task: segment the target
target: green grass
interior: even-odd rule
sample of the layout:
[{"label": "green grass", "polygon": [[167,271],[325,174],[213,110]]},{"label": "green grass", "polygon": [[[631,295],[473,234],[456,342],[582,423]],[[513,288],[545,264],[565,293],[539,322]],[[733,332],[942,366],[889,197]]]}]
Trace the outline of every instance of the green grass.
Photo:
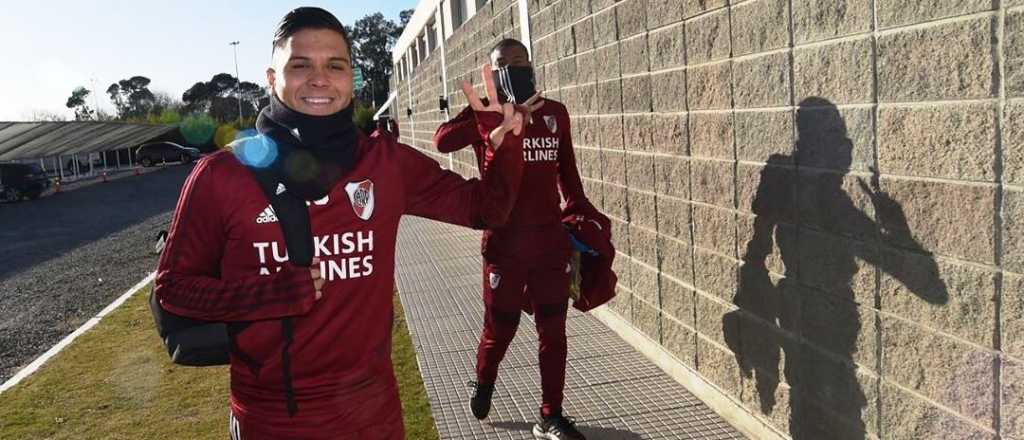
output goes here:
[{"label": "green grass", "polygon": [[[228,395],[228,367],[204,368],[177,367],[171,364],[155,332],[147,301],[148,289],[139,292],[90,331],[83,335],[29,378],[0,396],[0,439],[222,439],[227,437]],[[402,310],[396,298],[396,324],[393,330],[393,356],[400,387],[407,439],[438,439]]]},{"label": "green grass", "polygon": [[396,377],[398,381],[402,406],[406,438],[420,440],[435,440],[439,439],[432,416],[419,369],[403,309],[396,294],[394,298],[395,316],[395,324],[392,331],[393,341],[392,354]]}]

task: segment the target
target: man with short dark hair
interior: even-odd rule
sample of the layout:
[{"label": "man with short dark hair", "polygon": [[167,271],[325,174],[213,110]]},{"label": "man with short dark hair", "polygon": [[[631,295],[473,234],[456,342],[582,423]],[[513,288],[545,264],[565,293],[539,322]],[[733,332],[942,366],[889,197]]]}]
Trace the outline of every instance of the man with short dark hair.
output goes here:
[{"label": "man with short dark hair", "polygon": [[[464,226],[497,227],[505,223],[516,196],[522,171],[521,140],[522,118],[511,106],[485,107],[470,88],[466,97],[478,110],[474,125],[494,155],[494,172],[480,180],[467,180],[441,169],[435,161],[388,136],[363,137],[352,122],[353,80],[349,41],[341,24],[332,14],[320,8],[298,8],[286,14],[275,34],[272,65],[266,74],[273,91],[270,105],[259,113],[256,137],[237,141],[233,151],[222,151],[200,160],[184,185],[158,269],[154,295],[165,311],[190,318],[222,322],[248,322],[248,326],[233,335],[231,358],[231,435],[233,439],[400,439],[404,438],[399,398],[390,356],[396,237],[401,215],[415,215]],[[290,264],[278,216],[248,167],[263,167],[280,177],[276,196],[292,196],[308,207],[314,254],[312,268]]]},{"label": "man with short dark hair", "polygon": [[[564,105],[553,100],[541,98],[535,89],[533,69],[526,46],[517,40],[507,38],[496,45],[490,53],[500,103],[515,103],[527,111],[528,118],[522,142],[524,167],[519,195],[507,225],[486,230],[483,236],[483,298],[485,306],[485,319],[477,354],[476,379],[470,404],[473,415],[479,419],[487,418],[500,364],[519,324],[524,294],[529,298],[539,336],[539,353],[542,393],[541,418],[532,431],[537,438],[556,440],[585,438],[562,412],[567,350],[565,329],[570,281],[569,259],[572,248],[569,235],[561,223],[565,215],[580,215],[607,224],[608,219],[595,209],[585,196],[574,158],[569,115]],[[495,171],[495,157],[474,127],[475,108],[468,107],[453,119],[440,126],[433,139],[439,152],[452,152],[469,145],[473,147],[481,174],[485,178]],[[561,196],[566,200],[564,209],[560,206]]]}]

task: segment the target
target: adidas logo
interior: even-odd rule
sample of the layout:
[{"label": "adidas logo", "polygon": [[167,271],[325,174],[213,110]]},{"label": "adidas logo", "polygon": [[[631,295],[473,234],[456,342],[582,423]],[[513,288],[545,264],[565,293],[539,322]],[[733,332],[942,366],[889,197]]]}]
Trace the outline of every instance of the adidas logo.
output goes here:
[{"label": "adidas logo", "polygon": [[278,219],[272,207],[268,205],[258,216],[256,220],[256,224],[261,224],[278,222]]}]

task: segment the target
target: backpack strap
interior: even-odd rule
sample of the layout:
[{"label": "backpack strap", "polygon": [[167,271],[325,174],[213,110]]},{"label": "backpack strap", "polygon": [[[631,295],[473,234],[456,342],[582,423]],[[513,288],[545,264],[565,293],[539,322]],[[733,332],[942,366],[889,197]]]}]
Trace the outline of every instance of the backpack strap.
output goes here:
[{"label": "backpack strap", "polygon": [[[278,173],[273,167],[261,168],[247,166],[254,176],[274,210],[283,233],[290,263],[300,266],[308,266],[312,264],[313,252],[313,239],[307,202],[290,194],[282,182]],[[282,368],[288,414],[293,418],[299,409],[295,398],[292,378],[290,350],[294,337],[294,326],[292,317],[281,318],[282,334]]]},{"label": "backpack strap", "polygon": [[293,342],[294,330],[291,316],[281,319],[283,340],[282,351],[282,366],[285,391],[289,416],[294,417],[298,410],[297,403],[295,399],[291,370],[291,362],[289,350]]},{"label": "backpack strap", "polygon": [[[258,376],[261,365],[237,349],[234,338],[249,326],[250,322],[218,322],[198,320],[172,314],[161,307],[155,295],[151,293],[149,300],[156,327],[172,361],[176,364],[190,366],[228,365],[232,351]],[[239,160],[252,174],[272,206],[279,219],[290,261],[297,265],[308,266],[312,263],[313,251],[313,241],[308,209],[306,202],[290,195],[281,183],[277,172],[272,168],[261,168],[245,165],[244,161]],[[291,318],[282,321],[282,330],[285,342],[284,362],[290,414],[294,415],[295,407],[291,383],[290,361],[287,351],[291,344],[293,333]]]}]

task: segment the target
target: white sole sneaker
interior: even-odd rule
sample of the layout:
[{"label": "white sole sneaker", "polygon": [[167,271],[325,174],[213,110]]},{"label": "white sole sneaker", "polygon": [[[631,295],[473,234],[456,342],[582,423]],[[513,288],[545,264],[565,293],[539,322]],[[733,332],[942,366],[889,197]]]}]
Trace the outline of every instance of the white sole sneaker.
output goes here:
[{"label": "white sole sneaker", "polygon": [[547,440],[560,440],[556,436],[542,432],[539,424],[534,424],[532,432],[536,439]]}]

